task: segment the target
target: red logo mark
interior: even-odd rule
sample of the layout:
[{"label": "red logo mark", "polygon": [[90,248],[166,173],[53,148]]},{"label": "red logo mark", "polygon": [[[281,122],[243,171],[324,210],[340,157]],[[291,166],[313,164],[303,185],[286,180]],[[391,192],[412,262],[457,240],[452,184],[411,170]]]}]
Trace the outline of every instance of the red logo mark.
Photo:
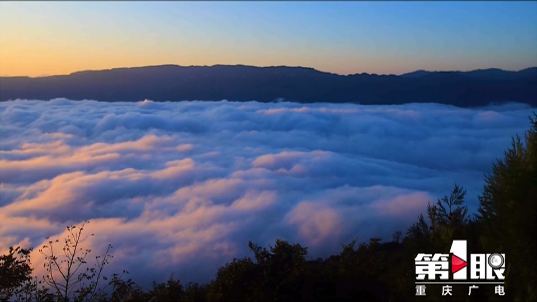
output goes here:
[{"label": "red logo mark", "polygon": [[453,274],[457,272],[463,268],[467,266],[467,262],[462,260],[462,259],[454,255],[452,255],[452,269],[451,269]]}]

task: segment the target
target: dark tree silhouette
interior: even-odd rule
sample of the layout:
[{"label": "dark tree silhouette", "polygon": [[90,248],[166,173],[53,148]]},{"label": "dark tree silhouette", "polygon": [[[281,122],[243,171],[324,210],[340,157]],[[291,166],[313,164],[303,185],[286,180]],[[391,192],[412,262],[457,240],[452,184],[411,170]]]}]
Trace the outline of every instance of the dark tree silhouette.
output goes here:
[{"label": "dark tree silhouette", "polygon": [[9,301],[23,285],[31,280],[31,275],[32,269],[30,266],[30,260],[29,255],[31,250],[10,247],[8,254],[0,256],[0,301]]},{"label": "dark tree silhouette", "polygon": [[486,184],[480,200],[479,216],[483,224],[483,245],[489,251],[505,253],[509,265],[506,272],[506,289],[513,293],[513,299],[520,301],[537,301],[537,263],[535,255],[537,255],[537,127],[537,115],[530,119],[531,123],[531,129],[526,133],[524,143],[518,135],[513,139],[511,148],[506,151],[503,159],[498,160],[493,166],[493,173],[486,177]]}]

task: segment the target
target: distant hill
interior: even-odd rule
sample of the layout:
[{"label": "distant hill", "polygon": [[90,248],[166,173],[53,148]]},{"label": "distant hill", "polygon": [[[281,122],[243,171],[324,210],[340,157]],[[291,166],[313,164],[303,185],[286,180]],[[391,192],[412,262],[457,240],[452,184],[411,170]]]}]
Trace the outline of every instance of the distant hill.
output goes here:
[{"label": "distant hill", "polygon": [[499,69],[485,69],[466,72],[455,71],[441,72],[420,70],[398,76],[394,75],[358,74],[344,76],[319,71],[312,68],[279,66],[275,67],[260,67],[237,65],[192,66],[163,65],[155,66],[76,72],[69,75],[36,77],[0,77],[0,101],[22,98],[27,99],[47,99],[62,97],[78,100],[85,99],[114,102],[119,101],[133,102],[148,99],[156,101],[208,100],[252,101],[269,102],[279,99],[300,102],[349,102],[365,104],[398,104],[416,102],[432,102],[448,104],[464,107],[479,106],[491,103],[510,102],[519,102],[537,106],[537,67],[516,71],[507,71]]},{"label": "distant hill", "polygon": [[401,75],[402,77],[413,78],[419,77],[431,74],[432,72],[424,70],[418,70],[413,72],[412,72]]}]

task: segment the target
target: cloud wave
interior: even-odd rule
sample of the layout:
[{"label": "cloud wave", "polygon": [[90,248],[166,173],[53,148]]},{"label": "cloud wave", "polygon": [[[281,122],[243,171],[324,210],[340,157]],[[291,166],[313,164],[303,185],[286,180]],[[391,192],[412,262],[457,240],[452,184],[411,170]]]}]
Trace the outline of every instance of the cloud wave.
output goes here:
[{"label": "cloud wave", "polygon": [[[448,193],[456,182],[468,189],[469,208],[475,209],[485,173],[489,172],[493,161],[509,146],[512,135],[525,132],[532,110],[528,106],[516,104],[467,109],[437,104],[411,104],[395,106],[364,106],[352,104],[334,104],[204,102],[157,103],[147,100],[137,103],[112,103],[55,99],[50,101],[18,100],[0,103],[0,252],[12,245],[41,246],[47,236],[62,236],[66,226],[90,219],[88,231],[97,235],[85,244],[100,252],[109,242],[115,246],[111,272],[127,269],[141,282],[162,281],[171,273],[187,281],[206,281],[212,277],[218,267],[231,259],[249,254],[246,245],[248,239],[264,245],[281,238],[309,246],[312,257],[325,256],[356,236],[365,241],[370,236],[389,237],[395,230],[407,228],[428,203]],[[37,252],[33,257],[36,268],[42,260]]]}]

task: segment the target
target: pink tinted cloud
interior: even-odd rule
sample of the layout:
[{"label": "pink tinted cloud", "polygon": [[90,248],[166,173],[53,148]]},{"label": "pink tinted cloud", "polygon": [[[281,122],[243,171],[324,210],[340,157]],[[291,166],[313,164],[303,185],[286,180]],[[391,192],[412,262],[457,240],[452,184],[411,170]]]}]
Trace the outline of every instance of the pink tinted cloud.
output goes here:
[{"label": "pink tinted cloud", "polygon": [[[323,151],[317,150],[309,152],[285,151],[275,154],[266,154],[258,157],[253,161],[252,165],[255,167],[261,167],[269,169],[292,169],[294,164],[296,164],[301,161],[315,161],[328,160],[331,156],[330,152]],[[304,168],[298,167],[296,169],[302,169]]]},{"label": "pink tinted cloud", "polygon": [[343,227],[341,223],[342,218],[340,214],[335,210],[318,203],[306,202],[302,202],[295,207],[287,216],[287,221],[291,224],[296,226],[301,237],[310,245],[317,245],[322,244],[326,240],[333,236],[337,237],[341,234]]},{"label": "pink tinted cloud", "polygon": [[264,191],[260,192],[252,190],[248,190],[244,196],[234,201],[232,205],[233,209],[244,210],[259,210],[274,204],[277,199],[277,191]]},{"label": "pink tinted cloud", "polygon": [[381,215],[392,216],[407,216],[411,214],[417,214],[426,209],[428,203],[433,201],[431,196],[424,192],[417,192],[409,194],[398,196],[394,198],[390,199],[386,199],[380,200],[373,202],[370,206]]},{"label": "pink tinted cloud", "polygon": [[97,253],[101,253],[109,242],[114,245],[114,258],[109,272],[131,271],[134,279],[148,285],[154,280],[162,281],[173,272],[184,281],[206,281],[213,276],[218,266],[235,257],[250,255],[247,246],[248,239],[265,246],[280,238],[310,246],[311,255],[325,256],[339,251],[339,246],[357,236],[364,241],[370,236],[390,236],[394,230],[407,228],[425,208],[427,203],[450,191],[455,182],[468,187],[468,205],[475,205],[477,195],[482,188],[482,175],[509,144],[511,135],[526,129],[531,109],[520,105],[465,109],[435,104],[410,104],[398,106],[364,106],[352,104],[315,104],[236,102],[103,103],[94,101],[71,101],[63,99],[50,102],[24,100],[0,103],[0,251],[12,244],[41,245],[47,236],[63,236],[66,224],[76,224],[86,219],[92,220],[87,230],[97,235],[86,243]]}]

